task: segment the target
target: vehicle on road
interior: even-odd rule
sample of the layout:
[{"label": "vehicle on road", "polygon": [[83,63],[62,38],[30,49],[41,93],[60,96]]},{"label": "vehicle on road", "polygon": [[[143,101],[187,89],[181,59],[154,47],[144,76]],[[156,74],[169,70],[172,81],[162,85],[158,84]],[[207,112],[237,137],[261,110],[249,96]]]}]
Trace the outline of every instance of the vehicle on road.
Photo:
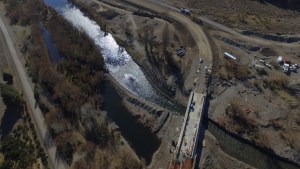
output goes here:
[{"label": "vehicle on road", "polygon": [[181,13],[185,15],[191,15],[191,10],[185,8],[181,8]]}]

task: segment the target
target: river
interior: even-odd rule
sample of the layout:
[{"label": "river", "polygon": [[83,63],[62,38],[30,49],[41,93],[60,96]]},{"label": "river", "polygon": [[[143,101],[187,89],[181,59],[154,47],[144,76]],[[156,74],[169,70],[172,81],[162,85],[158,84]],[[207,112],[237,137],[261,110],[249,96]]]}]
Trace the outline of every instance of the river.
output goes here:
[{"label": "river", "polygon": [[55,45],[51,35],[42,23],[40,23],[40,28],[45,42],[47,46],[51,61],[54,63],[60,62],[59,61],[63,58],[60,55],[59,51],[58,50]]},{"label": "river", "polygon": [[[104,58],[106,66],[113,77],[124,87],[136,95],[142,97],[147,100],[160,104],[162,106],[169,106],[172,104],[165,101],[162,102],[163,98],[157,94],[148,81],[140,68],[132,59],[125,49],[119,46],[110,34],[105,34],[96,23],[83,14],[79,9],[69,3],[65,0],[45,0],[46,4],[53,8],[75,27],[88,35],[101,50],[100,50]],[[137,119],[130,114],[122,104],[122,100],[115,91],[109,84],[105,84],[104,93],[104,110],[108,112],[109,118],[118,125],[122,134],[130,144],[140,158],[141,157],[145,159],[146,164],[150,164],[153,155],[160,145],[160,141],[155,134],[151,133],[150,129],[146,128],[138,123]],[[49,50],[50,56],[52,61],[57,61],[59,57],[59,53],[57,50],[49,33],[41,23],[40,27]]]},{"label": "river", "polygon": [[240,138],[235,137],[229,134],[225,131],[213,123],[209,121],[208,124],[207,129],[215,136],[219,143],[222,150],[226,153],[235,158],[256,168],[261,169],[299,169],[299,166],[294,166],[296,165],[291,164],[280,158],[265,152],[247,143],[247,142]]},{"label": "river", "polygon": [[146,78],[143,72],[140,67],[136,64],[126,50],[122,47],[118,45],[111,34],[103,32],[98,24],[93,21],[86,16],[76,7],[70,3],[66,0],[44,0],[45,3],[53,8],[75,27],[88,35],[100,49],[102,54],[104,58],[106,68],[107,68],[112,76],[123,86],[130,91],[136,95],[141,97],[147,100],[155,103],[163,107],[167,107],[171,108],[176,106],[157,94]]},{"label": "river", "polygon": [[152,157],[154,153],[158,148],[160,144],[160,140],[156,136],[156,135],[152,133],[150,129],[146,128],[139,123],[135,117],[130,114],[122,104],[122,99],[117,93],[112,86],[107,83],[105,86],[104,95],[104,108],[108,113],[108,117],[118,125],[120,130],[122,134],[129,142],[131,146],[135,151],[139,157],[144,157],[146,164],[150,164]]}]

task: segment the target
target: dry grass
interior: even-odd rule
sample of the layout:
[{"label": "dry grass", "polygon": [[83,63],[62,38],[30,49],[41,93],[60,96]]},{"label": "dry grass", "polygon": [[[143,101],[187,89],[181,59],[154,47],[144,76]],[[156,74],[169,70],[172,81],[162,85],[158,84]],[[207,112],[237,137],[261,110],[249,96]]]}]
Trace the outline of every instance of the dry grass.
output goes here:
[{"label": "dry grass", "polygon": [[278,90],[277,93],[281,98],[288,102],[291,107],[297,107],[299,104],[300,103],[299,98],[296,97],[292,95],[284,90]]},{"label": "dry grass", "polygon": [[[248,79],[250,73],[247,66],[245,65],[239,65],[235,62],[227,59],[225,61],[225,72],[218,72],[219,76],[223,76],[225,78],[232,79],[230,78],[235,78],[239,80],[244,80]],[[223,71],[222,69],[221,71]]]},{"label": "dry grass", "polygon": [[4,157],[3,153],[0,153],[0,164],[1,166],[5,159],[4,158]]},{"label": "dry grass", "polygon": [[288,82],[288,78],[286,76],[282,74],[276,75],[274,75],[274,74],[270,76],[266,79],[264,81],[268,87],[272,90],[277,89],[283,89],[287,88]]},{"label": "dry grass", "polygon": [[243,110],[243,106],[238,99],[234,99],[230,101],[230,106],[227,107],[225,111],[226,111],[226,115],[235,123],[233,127],[236,129],[234,129],[237,133],[244,134],[242,133],[248,134],[248,136],[252,138],[256,138],[258,129],[255,123],[257,123],[251,119],[250,120],[247,116],[247,113]]},{"label": "dry grass", "polygon": [[273,67],[275,70],[280,70],[281,68],[279,64],[275,61],[271,61],[270,63]]}]

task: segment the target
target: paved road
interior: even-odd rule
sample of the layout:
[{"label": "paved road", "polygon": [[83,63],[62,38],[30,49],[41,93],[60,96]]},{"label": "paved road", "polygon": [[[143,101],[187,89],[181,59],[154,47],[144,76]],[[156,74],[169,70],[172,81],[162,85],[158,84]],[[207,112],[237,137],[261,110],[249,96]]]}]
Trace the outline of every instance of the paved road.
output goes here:
[{"label": "paved road", "polygon": [[22,86],[23,92],[24,95],[30,108],[32,113],[30,114],[36,129],[39,138],[49,158],[48,162],[51,168],[60,169],[64,169],[65,167],[63,163],[59,160],[56,157],[56,147],[52,145],[49,147],[50,146],[45,146],[45,144],[49,145],[49,137],[47,137],[48,130],[46,124],[45,124],[43,115],[40,109],[36,104],[35,97],[34,99],[34,94],[25,70],[21,62],[15,49],[9,33],[0,15],[0,27],[4,35],[7,46],[10,53],[11,58],[7,59],[13,63],[11,64],[15,66],[15,68],[16,72]]}]

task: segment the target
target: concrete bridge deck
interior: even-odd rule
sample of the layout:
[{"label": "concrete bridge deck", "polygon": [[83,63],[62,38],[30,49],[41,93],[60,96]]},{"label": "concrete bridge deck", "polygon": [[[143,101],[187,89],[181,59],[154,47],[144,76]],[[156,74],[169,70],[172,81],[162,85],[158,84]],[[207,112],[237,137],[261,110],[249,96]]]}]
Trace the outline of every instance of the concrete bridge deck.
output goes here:
[{"label": "concrete bridge deck", "polygon": [[175,153],[173,160],[174,166],[169,168],[191,168],[193,166],[189,165],[188,166],[190,167],[188,167],[184,164],[188,163],[186,162],[191,163],[192,160],[193,162],[196,155],[197,143],[198,145],[200,129],[204,106],[206,96],[207,95],[193,92],[191,92],[184,119],[181,130],[178,140]]}]

